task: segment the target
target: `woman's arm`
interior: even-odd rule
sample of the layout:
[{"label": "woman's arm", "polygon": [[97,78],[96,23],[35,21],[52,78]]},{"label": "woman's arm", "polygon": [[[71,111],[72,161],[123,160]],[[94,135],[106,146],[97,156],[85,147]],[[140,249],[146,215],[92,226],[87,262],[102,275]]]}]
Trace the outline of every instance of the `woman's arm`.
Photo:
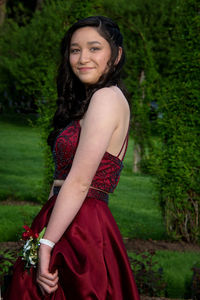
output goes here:
[{"label": "woman's arm", "polygon": [[[120,96],[108,88],[104,88],[104,89],[97,91],[92,98],[87,112],[82,125],[80,139],[70,172],[63,184],[59,193],[54,207],[45,233],[44,238],[56,243],[57,243],[80,209],[87,194],[91,183],[94,176],[104,154],[108,148],[111,139],[113,134],[118,127],[122,110],[122,101],[118,99]],[[50,257],[51,248],[45,245],[40,245],[40,255]],[[47,264],[48,262],[42,265],[42,258],[41,261],[41,276],[50,280]],[[44,282],[48,285],[49,281]]]},{"label": "woman's arm", "polygon": [[119,125],[120,107],[118,98],[116,100],[117,94],[108,88],[106,88],[96,93],[92,98],[81,129],[80,139],[70,172],[63,184],[60,190],[45,233],[44,238],[48,239],[56,243],[70,224],[79,210],[88,192],[91,183],[102,158],[109,145],[113,133]]}]

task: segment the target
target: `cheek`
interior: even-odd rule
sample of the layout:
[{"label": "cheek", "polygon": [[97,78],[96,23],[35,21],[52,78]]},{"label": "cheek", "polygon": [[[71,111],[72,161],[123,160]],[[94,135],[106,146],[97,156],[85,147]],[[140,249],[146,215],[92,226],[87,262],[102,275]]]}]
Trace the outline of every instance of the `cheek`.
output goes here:
[{"label": "cheek", "polygon": [[110,59],[110,56],[107,55],[107,56],[102,57],[101,63],[102,69],[106,69],[108,67],[108,63]]},{"label": "cheek", "polygon": [[101,66],[102,64],[105,65],[107,64],[110,58],[110,55],[108,53],[104,53],[102,54],[98,57],[99,64],[100,62]]},{"label": "cheek", "polygon": [[74,56],[70,56],[69,59],[70,66],[73,68],[71,69],[73,69],[76,63],[76,60]]},{"label": "cheek", "polygon": [[109,61],[111,57],[111,51],[108,50],[103,57],[103,59],[102,63],[104,63],[104,66],[107,66]]}]

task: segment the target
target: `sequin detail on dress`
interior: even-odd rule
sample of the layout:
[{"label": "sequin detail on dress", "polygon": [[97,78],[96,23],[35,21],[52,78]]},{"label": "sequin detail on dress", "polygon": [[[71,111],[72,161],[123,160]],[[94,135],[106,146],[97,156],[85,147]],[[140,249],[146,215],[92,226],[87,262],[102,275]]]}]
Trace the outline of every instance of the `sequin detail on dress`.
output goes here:
[{"label": "sequin detail on dress", "polygon": [[[71,168],[76,149],[78,144],[81,128],[78,121],[73,121],[60,133],[55,143],[53,153],[55,165],[55,172],[54,177],[55,179],[64,180],[67,176]],[[123,163],[118,157],[113,155],[106,151],[102,159],[95,175],[92,181],[91,186],[104,191],[108,193],[112,193],[116,187],[119,180],[120,174],[123,167]]]}]

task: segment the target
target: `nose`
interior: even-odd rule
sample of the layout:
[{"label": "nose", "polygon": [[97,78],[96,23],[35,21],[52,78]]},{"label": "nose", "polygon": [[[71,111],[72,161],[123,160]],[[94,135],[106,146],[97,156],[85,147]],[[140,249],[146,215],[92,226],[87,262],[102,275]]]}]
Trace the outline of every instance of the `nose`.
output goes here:
[{"label": "nose", "polygon": [[88,62],[89,60],[89,52],[86,50],[82,50],[80,53],[80,55],[79,60],[80,64],[84,64]]}]

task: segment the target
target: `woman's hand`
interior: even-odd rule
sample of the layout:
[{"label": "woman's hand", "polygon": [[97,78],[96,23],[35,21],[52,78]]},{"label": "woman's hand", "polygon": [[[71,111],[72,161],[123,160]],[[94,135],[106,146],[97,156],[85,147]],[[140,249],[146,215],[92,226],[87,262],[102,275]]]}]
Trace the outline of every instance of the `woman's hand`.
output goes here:
[{"label": "woman's hand", "polygon": [[38,283],[43,294],[45,294],[45,292],[49,294],[56,291],[58,287],[58,272],[56,269],[55,273],[50,273],[49,270],[49,266],[51,254],[51,250],[52,250],[49,246],[41,244],[40,246],[39,253],[39,260],[37,276],[37,283]]}]

